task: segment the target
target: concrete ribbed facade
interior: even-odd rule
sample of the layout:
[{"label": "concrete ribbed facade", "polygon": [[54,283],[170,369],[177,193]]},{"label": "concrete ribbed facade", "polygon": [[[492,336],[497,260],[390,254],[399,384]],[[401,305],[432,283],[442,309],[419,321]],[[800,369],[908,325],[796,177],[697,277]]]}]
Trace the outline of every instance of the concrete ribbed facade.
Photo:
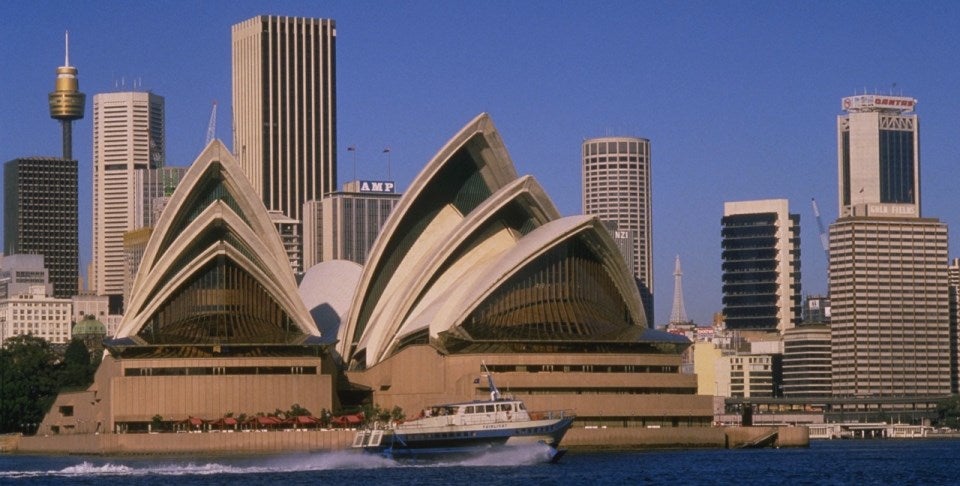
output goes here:
[{"label": "concrete ribbed facade", "polygon": [[840,219],[830,227],[830,279],[833,394],[837,396],[905,396],[946,395],[950,393],[950,337],[947,269],[948,253],[946,225],[937,219],[851,217]]},{"label": "concrete ribbed facade", "polygon": [[783,336],[783,396],[788,398],[801,397],[823,397],[831,394],[831,359],[830,326],[822,325],[807,325],[796,327],[785,332]]},{"label": "concrete ribbed facade", "polygon": [[279,211],[300,221],[303,202],[319,199],[336,189],[336,102],[335,51],[336,33],[334,20],[270,16],[258,16],[234,25],[232,29],[232,87],[234,132],[234,152],[254,189],[269,211]]}]

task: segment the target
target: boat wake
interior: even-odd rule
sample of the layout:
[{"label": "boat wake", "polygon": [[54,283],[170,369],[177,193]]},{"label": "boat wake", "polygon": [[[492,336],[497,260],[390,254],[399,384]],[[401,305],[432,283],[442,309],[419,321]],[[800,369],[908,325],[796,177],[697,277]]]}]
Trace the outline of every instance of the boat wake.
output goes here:
[{"label": "boat wake", "polygon": [[140,458],[127,459],[86,460],[57,469],[47,470],[22,470],[0,471],[0,483],[7,479],[41,478],[106,477],[191,476],[230,475],[298,472],[305,471],[349,470],[413,467],[431,467],[520,466],[548,462],[554,451],[543,443],[497,449],[456,461],[428,462],[398,462],[378,455],[349,451],[326,452],[263,457],[229,458],[211,458],[210,462],[184,461],[169,458],[152,460]]}]

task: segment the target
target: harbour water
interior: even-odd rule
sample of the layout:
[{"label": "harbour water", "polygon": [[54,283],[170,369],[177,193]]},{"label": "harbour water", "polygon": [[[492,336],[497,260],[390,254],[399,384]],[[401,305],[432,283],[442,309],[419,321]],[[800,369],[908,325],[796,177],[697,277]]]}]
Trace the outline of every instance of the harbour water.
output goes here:
[{"label": "harbour water", "polygon": [[344,452],[248,457],[99,457],[0,455],[0,484],[102,484],[106,481],[120,481],[124,484],[168,485],[172,482],[205,485],[228,484],[235,486],[259,484],[383,484],[400,485],[445,484],[495,485],[590,484],[948,484],[960,484],[960,439],[919,439],[915,440],[870,440],[814,441],[809,448],[737,450],[693,450],[606,452],[571,451],[557,464],[541,464],[545,450],[533,446],[505,454],[495,453],[465,461],[429,464],[399,463],[374,456]]}]

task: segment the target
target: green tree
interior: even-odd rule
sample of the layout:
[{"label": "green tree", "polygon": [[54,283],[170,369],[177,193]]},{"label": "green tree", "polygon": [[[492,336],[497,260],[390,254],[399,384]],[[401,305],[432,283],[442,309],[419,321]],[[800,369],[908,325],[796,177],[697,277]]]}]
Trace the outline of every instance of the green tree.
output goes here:
[{"label": "green tree", "polygon": [[405,420],[405,414],[402,409],[402,408],[398,406],[394,406],[390,412],[390,420],[397,422],[401,422]]},{"label": "green tree", "polygon": [[956,395],[952,395],[951,397],[940,401],[937,407],[937,413],[938,417],[937,424],[941,426],[949,427],[955,429],[960,428],[960,396]]},{"label": "green tree", "polygon": [[0,351],[0,433],[20,432],[33,433],[54,400],[58,391],[59,369],[59,358],[47,341],[30,335],[12,337],[4,342],[4,346]]},{"label": "green tree", "polygon": [[285,417],[288,418],[303,416],[309,416],[311,415],[309,410],[303,407],[297,403],[296,403],[291,406],[291,408],[285,413]]},{"label": "green tree", "polygon": [[60,378],[60,389],[77,388],[84,388],[91,384],[93,379],[93,373],[95,369],[92,365],[89,352],[82,340],[74,338],[70,342],[65,352]]}]

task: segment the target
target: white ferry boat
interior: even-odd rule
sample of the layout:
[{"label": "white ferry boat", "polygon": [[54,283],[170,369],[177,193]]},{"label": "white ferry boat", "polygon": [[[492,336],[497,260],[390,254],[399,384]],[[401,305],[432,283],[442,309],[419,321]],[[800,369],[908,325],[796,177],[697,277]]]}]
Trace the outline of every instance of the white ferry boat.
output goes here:
[{"label": "white ferry boat", "polygon": [[574,414],[568,411],[529,412],[521,400],[501,397],[488,372],[487,376],[491,391],[491,399],[434,406],[423,410],[417,418],[387,427],[359,431],[355,437],[352,447],[398,459],[407,458],[428,458],[479,454],[498,448],[542,443],[550,447],[550,461],[554,462],[560,458],[564,451],[558,449],[559,444],[574,419]]}]

